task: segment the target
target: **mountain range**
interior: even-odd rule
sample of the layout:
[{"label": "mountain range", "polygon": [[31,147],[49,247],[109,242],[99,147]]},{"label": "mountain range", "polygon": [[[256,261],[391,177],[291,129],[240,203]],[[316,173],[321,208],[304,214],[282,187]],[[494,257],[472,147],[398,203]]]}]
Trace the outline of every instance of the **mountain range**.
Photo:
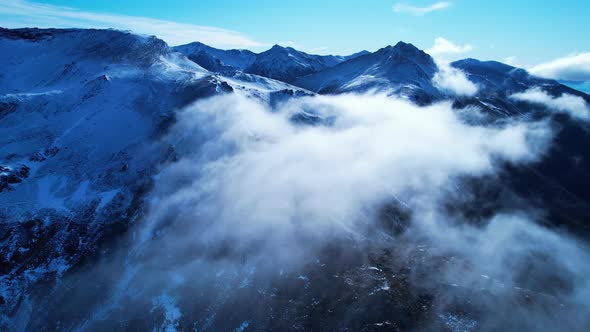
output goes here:
[{"label": "mountain range", "polygon": [[[114,30],[25,28],[0,30],[0,225],[0,328],[7,331],[83,329],[87,317],[93,317],[101,323],[88,329],[146,329],[157,323],[142,320],[141,315],[129,318],[129,325],[114,326],[98,318],[103,312],[83,311],[74,313],[66,298],[73,296],[87,304],[100,295],[100,289],[86,289],[84,295],[71,293],[82,274],[78,273],[105,260],[108,255],[127,246],[125,236],[141,223],[147,195],[162,166],[179,160],[181,151],[163,139],[178,119],[178,111],[199,100],[222,95],[240,95],[272,107],[287,100],[322,95],[377,93],[406,100],[421,106],[448,102],[458,109],[478,109],[478,117],[468,118],[491,127],[516,119],[550,119],[556,131],[555,143],[539,162],[521,167],[506,165],[499,177],[492,179],[472,179],[469,187],[476,197],[458,206],[462,213],[481,218],[510,207],[500,205],[498,197],[507,195],[547,213],[545,226],[567,232],[585,241],[590,239],[590,228],[586,220],[590,209],[590,134],[586,123],[564,112],[547,114],[548,105],[512,97],[536,89],[555,99],[567,95],[590,103],[590,96],[555,81],[532,76],[525,70],[498,62],[467,59],[451,62],[446,70],[459,74],[477,88],[472,93],[458,94],[437,84],[435,78],[443,72],[443,65],[428,54],[409,43],[402,42],[371,52],[363,51],[347,56],[308,54],[290,47],[275,46],[261,53],[244,50],[220,50],[198,42],[172,47],[155,37]],[[280,300],[282,320],[272,327],[277,329],[293,327],[314,303],[338,301],[340,295],[305,294],[289,289],[298,300]],[[408,300],[395,309],[408,317],[403,326],[416,328],[415,322],[427,315],[428,297],[404,292]],[[302,126],[329,125],[329,120],[311,110],[294,114],[290,120]],[[333,315],[326,311],[326,329],[342,327],[343,317],[349,317],[353,330],[362,319],[344,310]],[[340,292],[356,293],[357,285],[372,278],[366,268],[356,276],[364,281],[344,283]],[[223,319],[199,320],[211,330],[228,330]],[[387,304],[390,298],[366,297],[366,309]],[[310,320],[319,319],[320,311],[314,311]],[[230,310],[231,300],[222,308],[219,312]]]}]

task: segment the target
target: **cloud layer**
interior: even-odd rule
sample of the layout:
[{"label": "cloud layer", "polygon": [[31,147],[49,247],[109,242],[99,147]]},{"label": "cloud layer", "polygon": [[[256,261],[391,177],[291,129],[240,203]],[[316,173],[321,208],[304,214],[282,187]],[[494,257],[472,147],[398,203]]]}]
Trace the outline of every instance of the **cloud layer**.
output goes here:
[{"label": "cloud layer", "polygon": [[115,14],[88,12],[81,11],[71,8],[18,0],[2,0],[0,4],[0,14],[8,17],[3,19],[2,26],[9,28],[29,27],[52,28],[112,28],[132,31],[137,33],[155,35],[171,45],[176,45],[199,41],[216,47],[227,48],[250,48],[263,47],[268,45],[251,39],[239,32],[213,27],[203,26],[149,18]]},{"label": "cloud layer", "polygon": [[[547,131],[523,123],[496,128],[465,125],[446,102],[421,109],[408,102],[381,96],[309,97],[290,102],[273,111],[260,103],[240,96],[224,96],[199,102],[185,112],[169,138],[170,142],[184,158],[160,174],[149,219],[142,238],[149,239],[171,220],[194,228],[180,239],[175,237],[175,246],[183,242],[202,245],[200,252],[217,251],[220,244],[231,243],[232,250],[243,253],[255,247],[264,252],[265,259],[273,257],[284,262],[284,255],[293,261],[295,253],[305,255],[307,250],[328,242],[332,236],[350,234],[360,236],[380,205],[393,200],[403,201],[409,206],[434,204],[441,187],[447,186],[452,178],[464,174],[475,176],[494,173],[497,160],[516,163],[534,160],[540,152],[529,141],[537,141],[547,135]],[[292,123],[291,116],[310,110],[331,121],[331,126],[302,126]]]},{"label": "cloud layer", "polygon": [[[154,306],[173,306],[173,326],[199,308],[208,314],[199,316],[198,326],[223,326],[224,308],[241,317],[236,308],[250,320],[249,304],[265,307],[290,287],[305,292],[315,280],[304,273],[315,270],[325,283],[335,262],[318,258],[325,249],[363,250],[361,243],[379,244],[395,253],[395,262],[412,270],[404,287],[432,291],[434,301],[428,309],[432,321],[456,311],[458,296],[474,311],[468,324],[488,331],[511,327],[518,330],[550,330],[560,327],[575,327],[588,322],[588,252],[573,239],[534,224],[535,216],[526,210],[499,212],[480,223],[450,213],[444,206],[472,193],[464,179],[490,178],[494,181],[505,163],[517,166],[537,161],[547,149],[552,135],[548,123],[515,121],[490,124],[467,124],[449,102],[420,107],[403,100],[380,95],[317,96],[292,99],[274,108],[255,99],[234,94],[202,100],[182,111],[164,143],[174,147],[176,161],[162,169],[149,196],[149,210],[133,238],[133,252],[123,260],[126,271],[112,292],[112,298],[93,315],[100,322],[114,311],[127,318],[141,296],[147,296]],[[383,208],[408,212],[409,224],[402,234],[388,234],[381,224]],[[338,302],[342,294],[312,293],[313,299]],[[389,292],[388,276],[381,278],[379,291]],[[350,283],[351,291],[363,292],[363,285]],[[294,275],[296,280],[282,279],[283,273]],[[466,323],[453,315],[449,323]],[[386,273],[373,266],[371,272]],[[83,322],[92,326],[92,319]],[[358,266],[357,272],[367,268]]]},{"label": "cloud layer", "polygon": [[418,6],[411,5],[406,3],[398,3],[393,6],[394,12],[403,13],[407,13],[416,16],[421,16],[426,14],[432,12],[444,9],[450,7],[451,3],[449,2],[436,2],[431,5],[422,7]]}]

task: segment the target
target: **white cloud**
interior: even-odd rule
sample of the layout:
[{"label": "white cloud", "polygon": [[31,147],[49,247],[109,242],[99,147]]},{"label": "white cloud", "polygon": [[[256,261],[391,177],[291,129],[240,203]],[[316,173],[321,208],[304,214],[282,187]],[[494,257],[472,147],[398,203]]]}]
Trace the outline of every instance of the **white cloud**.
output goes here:
[{"label": "white cloud", "polygon": [[477,85],[469,80],[464,72],[459,69],[451,67],[449,63],[451,59],[455,58],[459,55],[470,51],[474,48],[469,44],[461,45],[456,44],[442,37],[437,37],[432,47],[425,52],[433,56],[438,67],[438,71],[433,78],[432,82],[439,90],[459,96],[472,96],[476,94],[478,90]]},{"label": "white cloud", "polygon": [[543,105],[549,108],[568,114],[577,119],[586,120],[590,120],[590,108],[583,98],[569,94],[563,94],[558,97],[551,97],[548,93],[537,87],[526,90],[527,91],[511,95],[512,99]]},{"label": "white cloud", "polygon": [[[523,321],[552,330],[577,318],[572,325],[586,322],[589,285],[588,249],[569,237],[537,225],[523,213],[494,215],[484,224],[471,225],[446,212],[445,204],[455,196],[469,196],[470,188],[456,178],[463,176],[495,175],[504,161],[516,164],[534,161],[545,151],[550,132],[545,123],[515,123],[496,126],[470,125],[462,121],[448,102],[420,108],[406,101],[384,96],[322,96],[291,100],[273,110],[261,102],[234,94],[200,101],[184,110],[164,143],[173,145],[179,158],[157,177],[147,217],[137,230],[143,240],[124,261],[132,276],[119,281],[127,292],[113,291],[114,297],[131,293],[150,296],[164,290],[178,297],[177,303],[218,302],[220,291],[232,306],[266,300],[265,290],[300,285],[301,279],[313,284],[332,270],[334,255],[322,255],[322,249],[327,248],[346,263],[345,272],[366,268],[371,259],[347,259],[349,252],[356,253],[374,244],[395,252],[395,256],[386,256],[385,266],[412,266],[412,273],[402,286],[407,289],[428,285],[438,299],[429,310],[432,314],[451,312],[458,302],[445,300],[460,294],[478,311],[477,328],[513,326]],[[397,202],[412,211],[408,228],[402,235],[383,236],[380,231],[380,207]],[[332,126],[299,126],[288,120],[293,112],[316,110],[323,116],[336,116]],[[557,319],[545,313],[557,303],[569,308]],[[535,301],[532,305],[523,304],[522,296],[531,294],[536,299],[548,297],[550,302]],[[254,289],[253,295],[243,302],[244,288]],[[115,305],[123,310],[131,306]]]},{"label": "white cloud", "polygon": [[[207,248],[231,243],[231,250],[242,255],[254,247],[264,252],[259,256],[266,261],[297,262],[297,255],[309,255],[308,250],[347,234],[359,235],[375,215],[379,206],[394,199],[400,199],[408,205],[435,204],[441,188],[461,174],[478,175],[495,173],[496,159],[517,163],[535,160],[539,154],[538,148],[528,143],[546,137],[548,132],[526,124],[517,124],[499,127],[472,126],[464,124],[448,102],[421,108],[407,101],[380,95],[319,96],[292,100],[273,110],[253,99],[232,95],[213,98],[199,102],[184,112],[167,140],[182,158],[162,172],[158,178],[148,219],[143,228],[143,239],[149,239],[171,220],[192,228],[173,238],[172,246],[199,244]],[[333,126],[297,126],[289,120],[291,114],[314,109],[325,117],[334,117]]]},{"label": "white cloud", "polygon": [[435,40],[434,45],[430,48],[426,50],[426,54],[427,53],[435,57],[443,57],[447,55],[455,55],[469,52],[474,49],[471,45],[467,44],[463,45],[459,45],[452,42],[442,37],[437,37]]},{"label": "white cloud", "polygon": [[440,90],[460,96],[474,96],[478,91],[477,85],[469,80],[463,71],[443,63],[438,63],[438,71],[433,78],[433,84]]},{"label": "white cloud", "polygon": [[536,65],[529,69],[532,74],[547,78],[564,80],[581,81],[590,81],[590,52],[575,54],[556,59],[549,62]]},{"label": "white cloud", "polygon": [[407,13],[416,16],[421,16],[431,12],[441,10],[449,7],[452,4],[449,2],[437,2],[429,6],[421,7],[412,5],[405,3],[398,3],[393,6],[393,11],[400,13]]},{"label": "white cloud", "polygon": [[104,13],[86,12],[67,7],[50,5],[20,0],[0,0],[0,15],[3,27],[14,28],[20,27],[61,28],[70,28],[74,27],[85,28],[110,28],[126,30],[130,30],[137,33],[155,35],[171,45],[176,45],[198,41],[217,47],[226,48],[253,48],[267,46],[267,44],[253,40],[241,33],[234,31],[213,27],[182,23],[143,17]]},{"label": "white cloud", "polygon": [[516,67],[522,67],[522,66],[519,61],[518,57],[514,56],[509,56],[505,58],[504,58],[502,62],[509,65]]}]

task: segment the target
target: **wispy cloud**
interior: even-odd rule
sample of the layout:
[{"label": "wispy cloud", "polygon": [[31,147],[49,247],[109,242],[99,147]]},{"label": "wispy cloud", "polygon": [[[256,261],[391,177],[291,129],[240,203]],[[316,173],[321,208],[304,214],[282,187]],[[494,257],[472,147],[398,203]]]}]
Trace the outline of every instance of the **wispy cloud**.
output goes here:
[{"label": "wispy cloud", "polygon": [[425,51],[431,55],[436,57],[438,56],[442,56],[465,53],[473,50],[473,47],[469,44],[462,45],[456,44],[442,37],[437,37],[435,40],[434,45],[430,48]]},{"label": "wispy cloud", "polygon": [[558,97],[554,97],[537,87],[536,88],[532,88],[520,93],[516,93],[510,96],[510,98],[517,100],[545,106],[556,111],[568,114],[574,118],[587,121],[590,120],[590,108],[583,98],[569,94],[563,94]]},{"label": "wispy cloud", "polygon": [[412,5],[405,3],[396,3],[393,7],[393,11],[400,13],[407,13],[416,16],[421,16],[431,12],[447,8],[452,4],[449,2],[437,2],[431,5],[422,7]]},{"label": "wispy cloud", "polygon": [[464,72],[445,63],[438,63],[439,70],[432,79],[434,86],[443,91],[449,93],[459,96],[474,96],[478,91],[478,86],[469,80]]},{"label": "wispy cloud", "polygon": [[438,67],[438,71],[433,78],[432,81],[435,87],[444,92],[459,96],[474,96],[478,91],[478,86],[474,83],[470,81],[465,73],[457,68],[450,66],[450,61],[458,55],[471,51],[474,48],[468,44],[462,45],[456,44],[442,37],[437,37],[432,47],[426,50],[427,53],[434,57]]},{"label": "wispy cloud", "polygon": [[197,41],[223,48],[253,48],[267,46],[267,44],[254,40],[239,32],[214,27],[183,23],[143,17],[104,13],[81,11],[74,8],[50,5],[33,2],[17,0],[0,0],[0,25],[11,28],[22,27],[38,27],[42,28],[53,27],[63,28],[67,27],[92,28],[112,28],[132,31],[137,33],[155,35],[172,45],[182,44]]},{"label": "wispy cloud", "polygon": [[519,61],[518,57],[514,56],[508,56],[503,59],[502,62],[515,67],[522,67],[522,66]]},{"label": "wispy cloud", "polygon": [[581,81],[590,81],[590,52],[574,54],[552,60],[548,62],[536,65],[528,70],[533,74],[548,78],[564,80]]}]

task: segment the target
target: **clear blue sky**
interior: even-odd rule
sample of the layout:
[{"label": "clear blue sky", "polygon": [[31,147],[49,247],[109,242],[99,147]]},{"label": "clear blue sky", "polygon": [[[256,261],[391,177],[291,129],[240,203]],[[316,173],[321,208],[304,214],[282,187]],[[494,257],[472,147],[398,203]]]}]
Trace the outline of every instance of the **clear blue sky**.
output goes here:
[{"label": "clear blue sky", "polygon": [[[450,0],[439,9],[421,13],[409,7],[426,8],[440,1],[418,0],[399,1],[381,0],[350,0],[346,1],[312,0],[285,1],[271,0],[242,1],[236,0],[174,0],[160,1],[62,0],[22,1],[0,0],[0,7],[18,4],[37,5],[41,3],[56,6],[67,6],[82,12],[137,16],[231,30],[261,45],[249,47],[258,51],[275,43],[292,45],[301,49],[318,53],[348,54],[364,49],[371,51],[402,40],[413,43],[423,49],[431,48],[436,37],[442,37],[459,45],[469,44],[472,49],[461,57],[504,60],[508,57],[515,57],[514,61],[528,66],[574,53],[590,51],[590,0],[552,0],[494,1]],[[27,17],[27,7],[23,7],[21,15],[16,15],[9,10],[0,10],[0,25],[12,27],[19,25],[35,25],[44,26],[54,22],[56,26],[73,25],[63,18],[49,20],[42,16]],[[398,11],[394,11],[394,6],[401,3],[407,5]]]}]

